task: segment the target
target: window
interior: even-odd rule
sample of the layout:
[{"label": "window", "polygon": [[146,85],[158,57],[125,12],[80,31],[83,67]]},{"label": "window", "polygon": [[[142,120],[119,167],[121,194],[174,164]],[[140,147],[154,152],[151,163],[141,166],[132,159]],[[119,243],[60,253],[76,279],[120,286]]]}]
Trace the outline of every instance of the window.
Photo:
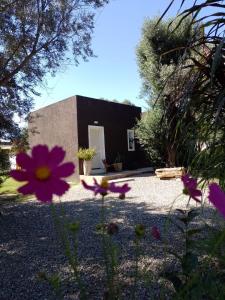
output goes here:
[{"label": "window", "polygon": [[134,130],[132,129],[128,129],[127,132],[128,149],[128,151],[135,151],[135,143],[134,134]]}]

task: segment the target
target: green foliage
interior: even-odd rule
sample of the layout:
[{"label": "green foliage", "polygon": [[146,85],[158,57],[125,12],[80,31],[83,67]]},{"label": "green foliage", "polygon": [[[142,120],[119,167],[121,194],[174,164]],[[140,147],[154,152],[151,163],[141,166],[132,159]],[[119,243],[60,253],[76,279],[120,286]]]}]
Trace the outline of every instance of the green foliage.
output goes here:
[{"label": "green foliage", "polygon": [[120,103],[124,104],[134,106],[134,105],[130,100],[126,99],[125,99]]},{"label": "green foliage", "polygon": [[16,154],[20,152],[24,152],[28,151],[30,147],[29,148],[28,133],[28,129],[26,128],[22,128],[19,134],[15,140],[13,142],[13,146],[11,152]]},{"label": "green foliage", "polygon": [[[224,85],[225,79],[225,43],[224,36],[225,30],[224,11],[225,6],[220,0],[205,1],[191,1],[191,4],[184,0],[181,3],[179,14],[180,21],[175,26],[173,22],[169,25],[174,27],[174,32],[179,31],[183,24],[188,19],[196,26],[197,26],[202,33],[198,38],[194,38],[189,48],[191,51],[190,60],[187,76],[186,84],[183,85],[182,93],[176,100],[177,107],[182,107],[182,111],[179,115],[180,121],[180,125],[183,129],[183,135],[187,140],[190,136],[190,132],[194,132],[196,141],[195,145],[198,149],[197,154],[190,164],[190,168],[193,174],[200,176],[205,180],[218,178],[221,186],[225,187],[224,163],[225,143],[224,145],[225,131],[225,89]],[[193,119],[185,120],[185,116],[191,113]],[[192,151],[190,145],[187,146],[187,153]],[[174,111],[174,117],[178,118],[178,112]],[[171,7],[174,1],[171,1],[169,6]],[[183,59],[180,63],[181,67],[184,62]],[[186,8],[182,11],[185,4]]]},{"label": "green foliage", "polygon": [[68,63],[69,57],[69,48],[72,52],[76,63],[78,63],[79,58],[86,59],[94,54],[91,49],[91,36],[94,26],[94,10],[102,6],[109,1],[105,0],[58,0],[54,1],[48,0],[17,0],[13,1],[9,0],[2,0],[0,3],[0,67],[1,71],[0,76],[0,91],[1,95],[0,106],[0,137],[9,138],[14,137],[18,134],[19,129],[13,118],[15,113],[20,116],[28,114],[32,106],[32,100],[33,96],[38,94],[35,88],[43,79],[47,73],[55,74],[56,70],[64,63]]},{"label": "green foliage", "polygon": [[147,154],[148,158],[153,166],[164,166],[166,159],[165,155],[166,151],[165,134],[166,136],[165,127],[161,123],[162,118],[162,114],[161,110],[157,109],[153,109],[144,113],[141,119],[138,123],[135,132],[138,138],[141,145],[145,150]]},{"label": "green foliage", "polygon": [[[159,92],[161,91],[166,79],[173,73],[175,66],[179,65],[180,58],[184,55],[186,46],[190,43],[190,40],[193,33],[190,27],[190,21],[186,20],[182,26],[176,31],[168,30],[168,26],[171,22],[171,20],[167,20],[159,23],[157,27],[158,18],[146,20],[143,26],[142,33],[142,37],[137,48],[137,58],[140,75],[143,80],[143,87],[145,92],[153,97],[157,97]],[[176,18],[174,21],[175,25],[180,21]],[[177,50],[170,51],[175,48]]]},{"label": "green foliage", "polygon": [[10,167],[9,155],[9,151],[8,150],[4,150],[0,148],[0,171],[1,173],[5,171],[9,171]]},{"label": "green foliage", "polygon": [[[197,224],[195,219],[201,214],[199,209],[183,210],[179,209],[175,220],[169,217],[170,222],[180,231],[183,241],[183,252],[180,256],[176,251],[170,251],[170,241],[165,246],[168,252],[173,255],[180,265],[180,270],[175,272],[174,270],[168,271],[164,271],[161,275],[173,284],[175,291],[174,299],[204,299],[205,295],[207,295],[207,299],[222,299],[225,294],[224,283],[225,264],[223,264],[224,260],[224,253],[223,249],[225,241],[225,231],[213,228],[206,225],[205,227],[193,226],[194,221]],[[204,237],[203,231],[207,231],[207,237]],[[223,295],[222,298],[218,295]]]},{"label": "green foliage", "polygon": [[77,157],[82,160],[88,161],[93,159],[96,154],[96,150],[93,148],[80,148],[78,152],[77,153]]},{"label": "green foliage", "polygon": [[[143,144],[143,137],[141,143],[147,148],[152,160],[161,162],[160,165],[166,164],[167,166],[186,165],[189,157],[185,150],[187,147],[186,143],[190,144],[194,153],[195,147],[194,133],[190,131],[191,138],[184,141],[183,131],[180,125],[180,118],[183,117],[183,108],[176,101],[178,97],[184,97],[187,101],[187,97],[183,91],[183,87],[189,78],[188,69],[187,67],[191,53],[186,49],[190,43],[195,32],[194,27],[190,25],[190,19],[187,19],[177,31],[173,30],[177,23],[179,23],[179,19],[168,20],[158,23],[158,18],[145,21],[142,33],[142,38],[137,49],[137,57],[140,74],[143,81],[143,89],[149,98],[148,104],[153,116],[156,112],[160,117],[160,121],[157,116],[145,118],[140,124],[139,136],[144,135],[140,132],[144,130],[145,141]],[[183,119],[184,123],[192,121],[192,115],[188,112]],[[183,57],[185,57],[181,69],[180,64]],[[174,25],[169,28],[168,27],[172,20]],[[149,126],[149,138],[146,130]],[[152,141],[157,136],[157,142]],[[158,128],[158,134],[154,131]]]}]

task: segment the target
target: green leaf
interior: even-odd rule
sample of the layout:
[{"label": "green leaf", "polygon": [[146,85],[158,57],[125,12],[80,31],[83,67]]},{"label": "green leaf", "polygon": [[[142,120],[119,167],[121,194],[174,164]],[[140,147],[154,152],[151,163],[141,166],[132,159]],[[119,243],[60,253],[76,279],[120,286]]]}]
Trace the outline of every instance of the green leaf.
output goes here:
[{"label": "green leaf", "polygon": [[52,285],[53,289],[57,289],[56,290],[60,288],[60,284],[61,284],[59,276],[55,274],[55,275],[50,276],[49,279],[49,283]]},{"label": "green leaf", "polygon": [[189,211],[187,217],[188,223],[192,221],[195,217],[199,216],[199,212],[195,209],[193,209]]},{"label": "green leaf", "polygon": [[225,38],[223,38],[218,46],[217,46],[213,60],[211,70],[211,81],[213,81],[215,74],[220,64],[222,57],[222,50],[225,42]]},{"label": "green leaf", "polygon": [[76,232],[79,230],[80,224],[79,222],[76,222],[68,224],[68,226],[69,230],[75,233]]},{"label": "green leaf", "polygon": [[172,0],[169,4],[166,9],[160,17],[156,25],[157,26],[161,21],[166,14],[167,13],[174,2],[174,0]]}]

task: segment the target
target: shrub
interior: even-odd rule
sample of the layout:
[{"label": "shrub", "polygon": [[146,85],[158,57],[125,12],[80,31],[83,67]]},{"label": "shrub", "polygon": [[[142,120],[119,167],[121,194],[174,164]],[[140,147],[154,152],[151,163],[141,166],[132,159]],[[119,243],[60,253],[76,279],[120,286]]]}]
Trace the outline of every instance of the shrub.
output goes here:
[{"label": "shrub", "polygon": [[80,159],[87,161],[92,160],[96,154],[96,150],[93,148],[80,148],[78,152],[77,153],[77,157]]}]

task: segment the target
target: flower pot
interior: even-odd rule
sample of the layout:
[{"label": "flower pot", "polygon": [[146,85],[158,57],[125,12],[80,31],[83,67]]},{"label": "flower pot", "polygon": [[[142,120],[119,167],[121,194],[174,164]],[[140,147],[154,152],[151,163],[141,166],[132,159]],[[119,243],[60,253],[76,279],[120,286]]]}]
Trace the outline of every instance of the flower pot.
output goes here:
[{"label": "flower pot", "polygon": [[88,176],[89,175],[91,174],[92,166],[92,160],[86,161],[85,159],[83,162],[83,167],[84,175]]},{"label": "flower pot", "polygon": [[113,166],[115,171],[122,171],[122,163],[121,162],[119,163],[114,163]]}]

